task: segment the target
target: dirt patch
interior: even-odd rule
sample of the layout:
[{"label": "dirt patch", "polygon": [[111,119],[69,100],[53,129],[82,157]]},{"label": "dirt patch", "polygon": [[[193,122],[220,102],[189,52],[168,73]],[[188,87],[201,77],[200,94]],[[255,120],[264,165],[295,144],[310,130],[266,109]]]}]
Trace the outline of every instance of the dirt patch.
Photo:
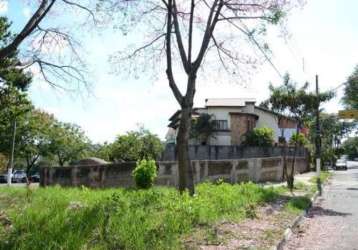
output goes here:
[{"label": "dirt patch", "polygon": [[284,206],[287,201],[283,199],[256,209],[256,218],[250,219],[245,219],[237,223],[224,221],[212,227],[207,227],[199,228],[188,237],[185,241],[185,248],[188,249],[215,250],[228,249],[268,249],[276,244],[282,237],[284,231],[290,224],[295,217],[295,215],[284,210]]}]

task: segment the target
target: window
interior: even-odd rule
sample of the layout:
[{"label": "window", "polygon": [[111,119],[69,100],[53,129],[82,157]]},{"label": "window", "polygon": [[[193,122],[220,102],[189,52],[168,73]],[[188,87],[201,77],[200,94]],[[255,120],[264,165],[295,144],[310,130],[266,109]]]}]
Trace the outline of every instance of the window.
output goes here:
[{"label": "window", "polygon": [[254,127],[253,121],[249,119],[247,121],[247,132],[252,131]]},{"label": "window", "polygon": [[214,123],[214,129],[217,130],[228,130],[228,121],[226,120],[215,120],[213,121]]}]

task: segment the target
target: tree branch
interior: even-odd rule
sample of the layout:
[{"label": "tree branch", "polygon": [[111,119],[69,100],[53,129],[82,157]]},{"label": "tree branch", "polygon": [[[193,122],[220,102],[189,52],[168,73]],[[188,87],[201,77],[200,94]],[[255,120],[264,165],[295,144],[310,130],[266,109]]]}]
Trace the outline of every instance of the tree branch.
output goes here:
[{"label": "tree branch", "polygon": [[168,79],[170,88],[171,88],[174,95],[177,101],[181,106],[183,102],[183,97],[175,82],[172,69],[172,57],[171,52],[172,54],[171,46],[172,24],[173,26],[172,19],[172,9],[173,11],[172,2],[174,0],[168,0],[168,8],[167,23],[166,44],[166,48],[167,68],[166,72]]},{"label": "tree branch", "polygon": [[186,72],[187,73],[189,72],[190,68],[184,47],[182,40],[182,36],[180,30],[178,19],[178,12],[175,0],[173,0],[173,8],[174,12],[170,11],[173,17],[174,30],[175,36],[176,34],[176,39],[178,46],[179,52],[182,62],[184,69]]},{"label": "tree branch", "polygon": [[42,0],[40,5],[36,12],[34,14],[30,19],[22,30],[15,38],[12,42],[3,48],[0,49],[0,60],[4,59],[14,52],[16,51],[16,50],[26,37],[28,37],[35,29],[47,14],[52,7],[56,0],[51,0],[49,4],[48,2],[50,1],[46,0]]}]

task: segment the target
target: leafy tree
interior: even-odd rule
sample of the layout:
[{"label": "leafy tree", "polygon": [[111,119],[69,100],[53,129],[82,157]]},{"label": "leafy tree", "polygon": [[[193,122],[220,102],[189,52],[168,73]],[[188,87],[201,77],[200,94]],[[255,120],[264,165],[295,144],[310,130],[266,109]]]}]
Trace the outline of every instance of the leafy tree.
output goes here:
[{"label": "leafy tree", "polygon": [[0,173],[4,172],[6,169],[8,160],[6,156],[4,154],[0,153]]},{"label": "leafy tree", "polygon": [[348,138],[345,142],[344,140],[343,146],[344,154],[347,154],[350,159],[353,159],[358,157],[358,137],[350,137],[352,138]]},{"label": "leafy tree", "polygon": [[[281,86],[275,87],[271,84],[269,88],[271,93],[270,92],[270,97],[265,103],[266,107],[267,106],[276,112],[289,116],[296,120],[297,124],[296,130],[296,134],[298,134],[300,129],[314,114],[317,108],[318,101],[323,102],[330,100],[333,96],[333,93],[330,92],[322,93],[317,98],[316,94],[307,91],[309,84],[305,83],[302,87],[298,88],[296,83],[291,80],[289,75],[287,73],[284,78],[284,82]],[[298,140],[295,141],[293,160],[290,173],[287,173],[287,163],[285,159],[284,164],[284,175],[286,178],[288,187],[292,190],[294,186],[294,171],[297,149],[299,145]]]},{"label": "leafy tree", "polygon": [[[9,86],[6,90],[6,94],[2,97],[0,105],[0,152],[5,155],[8,159],[10,158],[12,141],[14,129],[14,120],[18,125],[24,123],[26,114],[33,108],[30,101],[28,99],[26,94],[18,90],[14,87]],[[20,142],[19,141],[21,137],[19,133],[16,133],[15,142]],[[19,144],[15,143],[15,152],[19,152]]]},{"label": "leafy tree", "polygon": [[[354,122],[342,122],[336,114],[320,113],[321,135],[321,154],[322,162],[334,162],[338,157],[337,153],[340,152],[334,149],[340,148],[342,140],[345,137],[357,127],[357,124]],[[309,130],[309,137],[312,144],[314,144],[316,136],[316,130],[315,126],[316,126],[315,120],[312,116],[311,119],[307,123]]]},{"label": "leafy tree", "polygon": [[28,175],[35,165],[41,158],[45,157],[50,156],[50,147],[51,137],[50,139],[52,125],[56,122],[53,116],[45,112],[38,110],[34,110],[25,115],[25,120],[19,124],[17,131],[18,137],[19,137],[17,145],[18,145],[19,151],[17,156],[21,158],[25,161],[26,165],[26,171]]},{"label": "leafy tree", "polygon": [[214,120],[213,120],[211,115],[203,113],[204,114],[200,114],[198,118],[194,119],[193,119],[192,123],[191,132],[191,137],[197,140],[202,144],[204,144],[204,145],[208,143],[208,141],[213,134],[215,130],[215,125]]},{"label": "leafy tree", "polygon": [[[18,58],[18,52],[19,51],[15,50],[5,58],[0,60],[0,97],[6,94],[6,87],[13,86],[19,88],[17,89],[26,90],[29,85],[31,81],[31,73],[25,73],[24,70],[15,66],[19,66],[20,62]],[[0,46],[7,43],[9,39],[11,39],[12,35],[9,30],[11,26],[6,17],[0,17]]]},{"label": "leafy tree", "polygon": [[[113,57],[114,61],[117,57],[120,64],[124,60],[130,60],[130,66],[141,65],[145,67],[156,65],[161,65],[161,56],[165,54],[166,67],[165,71],[168,79],[168,83],[176,100],[180,106],[181,112],[177,137],[177,148],[179,171],[179,191],[189,189],[190,193],[194,193],[193,173],[190,162],[188,150],[191,128],[191,118],[196,87],[196,82],[199,70],[204,68],[204,64],[210,62],[210,55],[216,57],[214,61],[216,65],[220,65],[227,75],[239,76],[244,72],[243,68],[255,60],[248,59],[248,55],[243,55],[243,47],[248,40],[263,51],[264,45],[260,45],[257,38],[262,38],[266,32],[265,26],[269,24],[276,24],[283,18],[284,14],[296,1],[263,0],[251,2],[241,0],[179,1],[174,0],[152,1],[135,0],[131,1],[123,0],[105,0],[100,2],[99,8],[119,14],[123,21],[119,28],[126,34],[131,32],[145,32],[145,37],[149,37],[149,41],[130,52],[119,53]],[[182,89],[178,86],[175,72],[182,72],[186,75],[185,85]],[[151,58],[154,63],[148,63]]]},{"label": "leafy tree", "polygon": [[112,144],[106,142],[102,144],[91,144],[88,149],[88,155],[92,157],[96,157],[102,159],[106,161],[112,161],[111,157],[112,151]]},{"label": "leafy tree", "polygon": [[354,70],[352,74],[349,77],[346,84],[344,91],[343,103],[345,104],[346,108],[350,109],[354,109],[358,110],[358,65],[357,65]]},{"label": "leafy tree", "polygon": [[[23,116],[25,114],[32,108],[31,104],[26,95],[23,91],[25,91],[31,82],[31,74],[25,73],[23,69],[17,67],[20,63],[18,56],[18,52],[15,48],[7,56],[7,57],[0,60],[0,151],[4,157],[3,159],[11,159],[13,137],[15,132],[15,142],[19,140],[18,136],[15,131],[16,123],[20,123],[24,121]],[[9,30],[10,25],[8,21],[5,17],[0,17],[0,48],[12,38],[12,35]],[[18,152],[18,145],[15,144],[15,152]]]},{"label": "leafy tree", "polygon": [[79,126],[69,123],[60,122],[56,121],[49,130],[50,134],[49,153],[57,159],[59,165],[63,166],[67,163],[83,158],[87,154],[89,146],[89,140]]},{"label": "leafy tree", "polygon": [[274,133],[273,129],[263,127],[265,128],[255,128],[247,133],[244,138],[243,145],[249,146],[264,147],[268,147],[273,145],[274,141]]},{"label": "leafy tree", "polygon": [[140,129],[139,131],[133,131],[129,132],[125,135],[119,135],[115,141],[111,146],[111,159],[115,161],[137,161],[143,159],[158,159],[163,150],[163,146],[159,138],[155,135],[144,129]]}]

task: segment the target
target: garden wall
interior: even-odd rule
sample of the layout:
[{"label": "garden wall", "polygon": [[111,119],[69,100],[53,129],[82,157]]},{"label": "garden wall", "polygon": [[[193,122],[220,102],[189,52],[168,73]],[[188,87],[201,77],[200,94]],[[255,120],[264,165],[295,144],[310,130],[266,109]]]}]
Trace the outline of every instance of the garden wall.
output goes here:
[{"label": "garden wall", "polygon": [[[189,153],[190,159],[195,160],[215,160],[238,159],[254,158],[273,157],[281,157],[284,153],[285,148],[281,146],[263,147],[252,147],[236,145],[225,146],[221,145],[189,145]],[[163,153],[161,160],[166,161],[173,161],[177,160],[176,153],[175,144],[167,144]],[[303,147],[299,147],[296,153],[297,156],[302,157],[307,157],[308,153],[307,149]],[[294,152],[294,147],[287,147],[287,156],[293,156]]]},{"label": "garden wall", "polygon": [[[274,181],[281,181],[283,174],[283,161],[282,157],[265,157],[261,158],[232,159],[220,160],[195,160],[191,161],[195,183],[206,181],[213,181],[221,179],[231,183],[235,183],[249,181],[257,182]],[[132,172],[135,167],[135,162],[128,162],[115,164],[84,166],[54,167],[43,167],[40,171],[40,186],[58,185],[65,186],[86,186],[95,188],[110,187],[131,187],[135,185],[132,176]],[[178,186],[178,165],[176,161],[162,161],[157,163],[158,175],[156,185]],[[300,173],[308,171],[308,163],[306,157],[300,157],[296,159],[295,172]]]}]

